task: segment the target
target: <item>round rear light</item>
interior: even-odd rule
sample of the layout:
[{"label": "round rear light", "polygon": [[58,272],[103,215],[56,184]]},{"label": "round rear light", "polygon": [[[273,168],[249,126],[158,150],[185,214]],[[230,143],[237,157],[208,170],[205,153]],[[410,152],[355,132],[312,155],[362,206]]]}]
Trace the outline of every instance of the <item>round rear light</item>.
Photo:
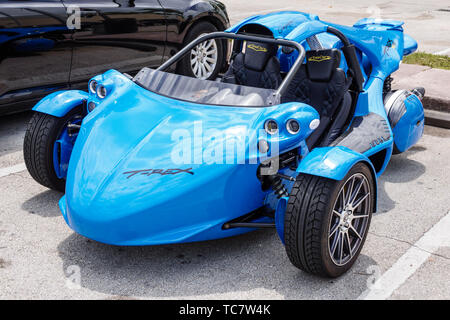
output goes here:
[{"label": "round rear light", "polygon": [[89,91],[94,94],[96,94],[97,86],[97,82],[95,80],[91,80],[93,81],[90,81],[89,86]]},{"label": "round rear light", "polygon": [[286,128],[289,133],[292,134],[297,134],[300,130],[300,125],[298,121],[294,119],[289,119],[286,124]]},{"label": "round rear light", "polygon": [[101,85],[97,87],[97,96],[102,99],[106,97],[107,93],[107,91],[105,87]]},{"label": "round rear light", "polygon": [[267,120],[264,125],[264,128],[267,133],[271,135],[273,135],[277,133],[278,131],[278,125],[276,121],[274,120]]}]

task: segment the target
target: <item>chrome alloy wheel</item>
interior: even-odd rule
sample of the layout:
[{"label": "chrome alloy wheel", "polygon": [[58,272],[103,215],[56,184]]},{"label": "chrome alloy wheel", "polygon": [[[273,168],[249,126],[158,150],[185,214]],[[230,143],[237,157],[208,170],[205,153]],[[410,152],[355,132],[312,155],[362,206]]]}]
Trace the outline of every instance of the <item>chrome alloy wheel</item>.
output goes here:
[{"label": "chrome alloy wheel", "polygon": [[213,39],[201,43],[191,50],[190,59],[192,71],[196,78],[203,79],[208,79],[213,73],[216,67],[217,62],[218,58],[218,47],[216,41]]},{"label": "chrome alloy wheel", "polygon": [[330,256],[334,264],[341,267],[351,260],[358,251],[362,243],[368,227],[372,197],[370,193],[370,188],[368,179],[362,173],[356,173],[347,179],[340,190],[333,207],[333,213],[329,225],[328,248]]}]

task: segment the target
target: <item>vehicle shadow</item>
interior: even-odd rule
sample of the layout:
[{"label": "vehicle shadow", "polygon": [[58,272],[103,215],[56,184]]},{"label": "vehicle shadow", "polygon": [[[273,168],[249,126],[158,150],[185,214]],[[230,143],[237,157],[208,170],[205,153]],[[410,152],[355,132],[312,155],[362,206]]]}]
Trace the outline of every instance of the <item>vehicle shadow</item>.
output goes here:
[{"label": "vehicle shadow", "polygon": [[120,247],[107,245],[88,240],[74,233],[59,244],[58,249],[65,272],[72,265],[79,266],[81,274],[81,287],[109,295],[108,299],[126,299],[135,297],[162,298],[193,297],[197,298],[230,299],[280,298],[291,299],[354,299],[367,289],[368,268],[376,264],[369,256],[361,255],[351,270],[339,279],[324,279],[313,276],[299,270],[290,263],[283,246],[274,230],[260,230],[236,237],[195,243],[140,247]]},{"label": "vehicle shadow", "polygon": [[[377,264],[371,257],[362,254],[348,273],[337,279],[325,279],[310,275],[295,268],[289,260],[283,246],[274,230],[261,230],[230,238],[195,243],[138,247],[121,247],[107,245],[92,241],[74,233],[58,245],[58,253],[63,262],[63,268],[66,272],[71,265],[80,266],[81,278],[81,286],[93,291],[106,294],[108,299],[131,299],[137,297],[160,298],[181,298],[250,299],[254,298],[315,299],[355,299],[368,289],[367,283],[372,277]],[[387,212],[395,207],[396,203],[386,190],[386,183],[404,183],[414,181],[425,173],[425,165],[411,158],[415,153],[426,151],[423,146],[415,146],[405,153],[393,156],[386,171],[379,180],[379,213]]]},{"label": "vehicle shadow", "polygon": [[425,173],[426,167],[421,163],[415,160],[408,158],[416,153],[426,151],[426,148],[422,146],[414,146],[407,151],[408,152],[392,156],[390,161],[385,171],[378,180],[378,209],[376,214],[384,213],[393,209],[397,203],[386,190],[386,183],[393,183],[393,184],[410,182],[416,180]]},{"label": "vehicle shadow", "polygon": [[23,140],[25,133],[27,125],[32,115],[32,112],[21,112],[23,113],[11,114],[13,115],[0,116],[0,156],[2,156],[15,152],[22,150]]},{"label": "vehicle shadow", "polygon": [[[160,298],[179,298],[252,299],[256,298],[315,299],[356,299],[367,289],[367,284],[377,263],[369,256],[362,254],[349,272],[338,279],[324,279],[313,276],[299,270],[292,265],[287,256],[283,246],[274,230],[261,230],[230,238],[194,243],[155,246],[123,247],[102,244],[73,233],[58,245],[58,253],[63,263],[62,268],[68,276],[71,265],[80,266],[81,287],[107,295],[106,299],[131,299],[137,297]],[[395,207],[395,199],[390,198],[386,188],[386,183],[403,183],[417,180],[425,171],[424,165],[410,158],[417,152],[426,151],[424,147],[418,146],[405,153],[393,157],[389,166],[379,181],[379,212],[383,213]],[[56,204],[61,194],[53,191],[46,191],[26,201],[23,205],[24,210],[48,217],[59,214],[58,210],[45,207]]]},{"label": "vehicle shadow", "polygon": [[31,214],[36,214],[42,217],[57,217],[61,215],[60,211],[58,209],[58,202],[60,198],[64,195],[60,192],[52,190],[48,190],[43,192],[36,195],[22,203],[22,209],[26,211]]}]

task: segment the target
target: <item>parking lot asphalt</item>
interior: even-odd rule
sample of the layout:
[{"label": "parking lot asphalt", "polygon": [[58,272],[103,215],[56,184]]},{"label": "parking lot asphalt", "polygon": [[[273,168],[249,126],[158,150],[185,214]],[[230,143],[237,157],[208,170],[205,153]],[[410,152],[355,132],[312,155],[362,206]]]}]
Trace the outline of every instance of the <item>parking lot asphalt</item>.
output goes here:
[{"label": "parking lot asphalt", "polygon": [[404,28],[405,32],[414,37],[419,43],[419,50],[436,54],[450,55],[450,14],[450,5],[449,1],[434,0],[422,1],[400,0],[395,1],[377,0],[317,0],[313,1],[297,0],[279,0],[275,1],[259,0],[222,0],[227,6],[230,18],[232,24],[254,14],[263,14],[274,11],[287,10],[293,10],[317,14],[321,20],[352,26],[358,19],[369,17],[405,21]]},{"label": "parking lot asphalt", "polygon": [[[360,257],[350,272],[338,279],[322,279],[303,273],[291,265],[275,231],[263,230],[232,238],[198,243],[149,247],[117,247],[96,243],[74,233],[65,223],[56,204],[62,194],[39,186],[21,166],[22,161],[22,141],[29,113],[0,117],[0,299],[69,299],[135,299],[144,298],[261,299],[355,299],[360,298],[417,299],[450,298],[450,244],[448,232],[442,235],[442,228],[447,228],[450,215],[449,183],[450,179],[449,147],[450,130],[426,127],[424,138],[408,152],[393,157],[385,174],[378,180],[379,208],[373,218],[369,236]],[[381,285],[381,292],[376,291],[377,278],[380,283],[389,282],[389,286]],[[433,241],[425,241],[431,234]]]}]

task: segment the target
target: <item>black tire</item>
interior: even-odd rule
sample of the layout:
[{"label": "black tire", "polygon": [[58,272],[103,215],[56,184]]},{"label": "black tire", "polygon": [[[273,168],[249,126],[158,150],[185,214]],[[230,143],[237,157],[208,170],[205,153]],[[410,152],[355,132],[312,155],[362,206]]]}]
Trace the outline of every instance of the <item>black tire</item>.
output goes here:
[{"label": "black tire", "polygon": [[[188,32],[184,40],[183,46],[185,46],[194,40],[201,35],[218,31],[218,29],[211,22],[201,21],[194,25]],[[217,47],[217,61],[214,70],[211,74],[206,80],[212,80],[216,78],[218,74],[222,69],[224,64],[225,57],[224,46],[224,42],[219,40],[215,40]],[[193,71],[191,64],[191,54],[189,53],[177,64],[177,73],[191,77],[196,77]]]},{"label": "black tire", "polygon": [[395,145],[395,141],[393,145],[393,150],[392,154],[395,155],[401,154],[402,152],[398,150],[397,146]]},{"label": "black tire", "polygon": [[[374,206],[375,194],[372,173],[365,163],[357,163],[349,172],[343,180],[337,181],[310,175],[300,174],[292,189],[286,209],[284,234],[286,251],[291,262],[297,267],[306,272],[325,277],[338,277],[351,268],[359,255],[367,235]],[[368,185],[367,187],[370,192],[369,200],[363,204],[368,207],[368,217],[365,221],[365,231],[358,243],[360,247],[349,255],[348,262],[343,265],[336,264],[332,258],[329,242],[331,231],[330,226],[332,219],[340,219],[333,215],[333,210],[343,185],[357,174],[361,174],[367,178]],[[343,247],[345,243],[344,236],[342,236]]]},{"label": "black tire", "polygon": [[80,111],[77,109],[70,111],[66,116],[60,118],[39,112],[35,112],[28,125],[25,136],[23,149],[25,164],[32,178],[42,185],[51,189],[64,192],[65,188],[65,179],[58,178],[54,169],[53,152],[54,144],[69,120],[74,118]]}]

